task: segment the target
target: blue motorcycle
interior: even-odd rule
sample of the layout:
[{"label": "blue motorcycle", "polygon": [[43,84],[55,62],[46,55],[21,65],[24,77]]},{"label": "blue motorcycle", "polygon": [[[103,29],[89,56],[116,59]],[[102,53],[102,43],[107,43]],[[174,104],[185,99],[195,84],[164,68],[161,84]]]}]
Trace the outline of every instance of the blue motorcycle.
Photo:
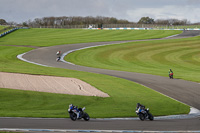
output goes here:
[{"label": "blue motorcycle", "polygon": [[85,112],[84,113],[85,107],[84,108],[80,108],[78,109],[73,107],[69,107],[68,112],[71,119],[71,120],[76,121],[78,119],[82,119],[82,117],[85,121],[89,121],[90,120],[90,116]]},{"label": "blue motorcycle", "polygon": [[137,109],[136,110],[136,114],[139,116],[140,120],[145,121],[143,120],[148,119],[152,121],[153,119],[154,121],[154,116],[150,113],[149,108],[145,109],[140,107]]}]

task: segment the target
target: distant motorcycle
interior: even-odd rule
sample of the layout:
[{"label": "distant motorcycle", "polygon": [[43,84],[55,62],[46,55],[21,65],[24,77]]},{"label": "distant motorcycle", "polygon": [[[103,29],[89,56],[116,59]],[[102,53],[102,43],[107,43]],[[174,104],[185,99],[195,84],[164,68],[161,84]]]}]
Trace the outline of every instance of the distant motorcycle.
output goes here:
[{"label": "distant motorcycle", "polygon": [[59,60],[60,62],[61,57],[60,56],[56,58],[57,63]]},{"label": "distant motorcycle", "polygon": [[169,76],[170,79],[173,79],[173,73],[170,73]]},{"label": "distant motorcycle", "polygon": [[[84,108],[80,108],[78,109],[79,112],[76,111],[78,110],[75,108],[71,109],[69,107],[68,112],[70,116],[71,120],[76,121],[78,119],[82,119],[82,117],[85,121],[89,121],[90,119],[89,115],[85,112],[84,113],[85,108],[84,106]],[[79,114],[79,116],[77,119],[77,113],[80,113]]]},{"label": "distant motorcycle", "polygon": [[150,113],[149,108],[145,109],[144,109],[140,107],[137,109],[136,110],[136,114],[139,116],[140,120],[144,121],[145,119],[154,120],[154,116]]},{"label": "distant motorcycle", "polygon": [[60,55],[61,53],[61,51],[57,51],[56,54],[56,55]]}]

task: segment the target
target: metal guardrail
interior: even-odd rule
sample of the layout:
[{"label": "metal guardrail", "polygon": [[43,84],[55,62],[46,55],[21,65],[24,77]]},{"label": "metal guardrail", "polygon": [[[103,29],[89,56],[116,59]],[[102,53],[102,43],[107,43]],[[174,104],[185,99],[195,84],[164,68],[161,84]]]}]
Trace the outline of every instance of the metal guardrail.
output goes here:
[{"label": "metal guardrail", "polygon": [[[10,33],[19,29],[29,29],[26,27],[15,27],[17,28],[13,28],[1,34],[0,34],[0,38]],[[3,31],[5,31],[5,29],[1,30],[0,31],[0,32]],[[9,29],[9,28],[8,27],[8,29]]]},{"label": "metal guardrail", "polygon": [[[2,37],[18,29],[19,28],[14,28],[12,29],[7,31],[1,34],[0,33],[0,37]],[[2,31],[6,31],[4,30],[6,29],[2,30]],[[0,32],[1,32],[1,31],[0,30]]]}]

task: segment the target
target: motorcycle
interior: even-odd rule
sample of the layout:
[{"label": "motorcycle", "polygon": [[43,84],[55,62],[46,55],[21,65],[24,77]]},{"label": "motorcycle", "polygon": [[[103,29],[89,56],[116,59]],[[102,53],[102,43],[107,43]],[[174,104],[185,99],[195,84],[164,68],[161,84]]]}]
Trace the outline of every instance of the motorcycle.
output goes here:
[{"label": "motorcycle", "polygon": [[[70,109],[69,107],[68,112],[70,116],[71,120],[76,121],[78,119],[82,119],[82,117],[85,121],[89,121],[90,119],[89,115],[85,112],[84,113],[85,108],[84,106],[84,108],[80,108],[77,110],[76,108]],[[77,119],[77,115],[79,112],[79,116]]]},{"label": "motorcycle", "polygon": [[170,73],[169,76],[170,79],[173,79],[173,73]]},{"label": "motorcycle", "polygon": [[57,51],[56,55],[60,55],[61,53],[61,51]]},{"label": "motorcycle", "polygon": [[59,60],[60,62],[61,57],[60,56],[56,58],[57,63]]},{"label": "motorcycle", "polygon": [[136,110],[136,114],[139,116],[140,120],[145,121],[143,120],[148,119],[152,121],[153,119],[154,121],[154,116],[150,113],[149,108],[145,109],[144,109],[140,107],[137,109]]}]

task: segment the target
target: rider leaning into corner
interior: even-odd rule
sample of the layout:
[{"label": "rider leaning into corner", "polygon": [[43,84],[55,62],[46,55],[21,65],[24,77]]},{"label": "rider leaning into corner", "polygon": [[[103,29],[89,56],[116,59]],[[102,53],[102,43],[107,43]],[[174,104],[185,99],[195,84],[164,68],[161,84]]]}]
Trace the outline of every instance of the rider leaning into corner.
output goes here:
[{"label": "rider leaning into corner", "polygon": [[61,51],[57,51],[56,53],[57,57],[56,61],[60,61],[61,57]]},{"label": "rider leaning into corner", "polygon": [[60,55],[61,53],[61,51],[57,51],[56,55]]},{"label": "rider leaning into corner", "polygon": [[80,111],[77,106],[75,106],[72,104],[70,104],[69,107],[69,109],[73,110],[74,109],[77,111],[75,113],[77,114],[77,118],[79,118],[80,112]]},{"label": "rider leaning into corner", "polygon": [[171,75],[173,80],[173,72],[170,68],[169,73],[169,78]]},{"label": "rider leaning into corner", "polygon": [[145,110],[145,106],[139,103],[137,103],[137,105],[136,109],[140,108]]}]

